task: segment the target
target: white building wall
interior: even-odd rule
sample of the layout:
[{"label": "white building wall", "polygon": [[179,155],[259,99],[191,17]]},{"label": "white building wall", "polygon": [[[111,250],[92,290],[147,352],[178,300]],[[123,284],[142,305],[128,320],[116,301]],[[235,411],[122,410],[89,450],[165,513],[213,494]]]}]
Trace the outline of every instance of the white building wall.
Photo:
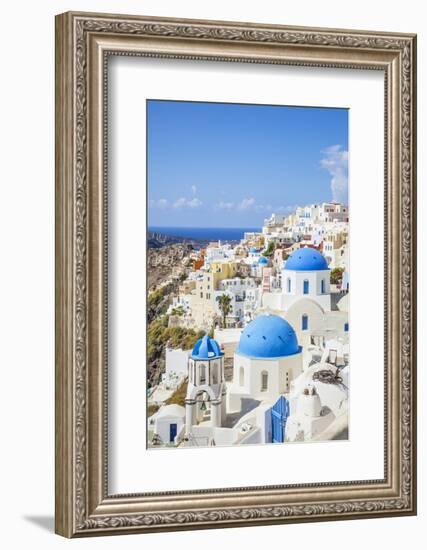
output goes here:
[{"label": "white building wall", "polygon": [[299,396],[297,406],[297,414],[306,416],[311,417],[319,417],[321,412],[322,407],[319,396],[317,394],[310,394],[306,395],[304,393]]},{"label": "white building wall", "polygon": [[180,432],[184,424],[184,418],[185,418],[184,414],[181,416],[163,416],[155,419],[155,431],[160,437],[164,444],[170,443],[170,424],[177,424],[177,435]]},{"label": "white building wall", "polygon": [[325,314],[324,328],[331,336],[335,335],[339,336],[344,343],[348,343],[349,337],[349,332],[345,330],[345,326],[349,321],[348,312],[344,311],[332,311]]},{"label": "white building wall", "polygon": [[[240,406],[240,399],[243,397],[249,397],[261,401],[269,399],[277,399],[281,394],[289,392],[291,383],[302,371],[302,353],[298,353],[293,355],[280,358],[269,359],[265,358],[253,358],[235,353],[234,359],[233,382],[229,388],[228,393],[229,404],[232,411],[239,410]],[[263,373],[267,373],[267,386],[265,390],[262,386],[263,378]]]},{"label": "white building wall", "polygon": [[325,430],[333,421],[335,417],[332,412],[327,415],[313,418],[297,414],[289,417],[287,421],[286,430],[286,441],[308,441]]},{"label": "white building wall", "polygon": [[172,303],[169,307],[167,311],[168,315],[169,314],[176,308],[182,307],[185,313],[188,313],[191,309],[191,305],[192,295],[190,294],[183,294],[172,298]]},{"label": "white building wall", "polygon": [[207,247],[205,255],[205,266],[207,267],[213,262],[224,260],[233,260],[235,257],[234,249],[229,245],[222,245],[218,247]]},{"label": "white building wall", "polygon": [[191,350],[174,349],[170,349],[166,348],[165,357],[165,369],[168,376],[175,374],[182,374],[186,375],[188,370],[188,360]]},{"label": "white building wall", "polygon": [[[330,288],[330,270],[314,271],[296,271],[283,269],[282,272],[282,290],[284,297],[282,303],[283,309],[286,310],[297,300],[308,297],[318,302],[324,310],[328,311],[331,309]],[[308,280],[308,293],[304,295],[304,282]],[[324,291],[322,294],[322,280],[324,283]],[[288,284],[290,280],[290,291]]]},{"label": "white building wall", "polygon": [[[324,330],[325,326],[325,313],[322,307],[315,301],[309,298],[299,298],[299,300],[295,301],[287,311],[284,316],[294,329],[296,333],[298,341],[301,345],[306,346],[309,344],[311,333]],[[302,325],[303,314],[307,316],[307,329],[303,330]]]},{"label": "white building wall", "polygon": [[272,292],[268,293],[262,293],[262,307],[268,310],[274,311],[279,313],[284,311],[284,297],[282,292]]}]

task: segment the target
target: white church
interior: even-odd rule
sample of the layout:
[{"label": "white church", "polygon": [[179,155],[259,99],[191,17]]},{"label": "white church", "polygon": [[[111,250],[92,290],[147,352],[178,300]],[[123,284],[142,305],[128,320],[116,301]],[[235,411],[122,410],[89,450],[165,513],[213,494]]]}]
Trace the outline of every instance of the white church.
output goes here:
[{"label": "white church", "polygon": [[268,312],[282,316],[290,323],[296,332],[300,344],[306,347],[313,343],[324,344],[328,340],[334,337],[348,343],[349,322],[348,317],[348,296],[344,295],[338,303],[338,309],[332,310],[331,304],[330,281],[330,270],[324,257],[316,248],[304,247],[294,251],[284,263],[281,273],[281,288],[271,292],[263,292],[261,312]]}]

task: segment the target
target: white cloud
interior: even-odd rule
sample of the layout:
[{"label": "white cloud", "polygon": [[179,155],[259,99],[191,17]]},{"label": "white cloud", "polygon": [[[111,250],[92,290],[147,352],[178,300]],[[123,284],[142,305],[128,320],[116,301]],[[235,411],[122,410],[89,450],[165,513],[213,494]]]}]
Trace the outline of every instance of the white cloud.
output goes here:
[{"label": "white cloud", "polygon": [[224,209],[231,209],[234,207],[234,203],[232,202],[228,202],[220,201],[219,203],[215,205],[217,207],[215,208]]},{"label": "white cloud", "polygon": [[332,200],[337,202],[348,203],[348,150],[343,150],[341,145],[334,145],[322,151],[324,156],[321,160],[321,166],[327,170],[331,177],[330,185],[332,196]]},{"label": "white cloud", "polygon": [[196,208],[202,205],[202,201],[196,197],[190,198],[181,197],[172,203],[167,200],[168,199],[163,198],[156,200],[150,199],[149,204],[150,208],[167,209],[172,207],[176,209],[185,208]]},{"label": "white cloud", "polygon": [[180,198],[173,204],[174,209],[175,208],[182,208],[186,206],[187,201],[188,200],[183,197]]},{"label": "white cloud", "polygon": [[188,199],[184,197],[180,197],[173,205],[174,208],[196,208],[202,205],[202,201],[200,201],[196,196],[192,199]]},{"label": "white cloud", "polygon": [[[291,211],[292,207],[286,207],[278,205],[266,204],[262,204],[256,203],[256,199],[252,197],[250,198],[245,198],[240,202],[236,205],[237,209],[242,210],[252,209],[259,213],[264,212],[269,213],[285,211]],[[223,208],[230,208],[234,207],[234,203],[221,202],[216,207]]]},{"label": "white cloud", "polygon": [[202,205],[202,201],[196,197],[189,201],[188,201],[187,205],[191,208],[195,208],[200,206]]},{"label": "white cloud", "polygon": [[237,208],[241,210],[247,209],[255,205],[255,200],[252,196],[252,198],[245,198],[238,204]]},{"label": "white cloud", "polygon": [[163,198],[162,198],[158,200],[150,199],[149,202],[149,206],[152,208],[167,208],[168,206],[169,205],[167,200]]},{"label": "white cloud", "polygon": [[259,212],[262,212],[267,211],[265,212],[272,211],[273,207],[269,204],[265,205],[261,204],[258,204],[254,206],[255,210]]},{"label": "white cloud", "polygon": [[196,185],[192,185],[191,188],[194,195],[196,194],[197,190],[197,189]]}]

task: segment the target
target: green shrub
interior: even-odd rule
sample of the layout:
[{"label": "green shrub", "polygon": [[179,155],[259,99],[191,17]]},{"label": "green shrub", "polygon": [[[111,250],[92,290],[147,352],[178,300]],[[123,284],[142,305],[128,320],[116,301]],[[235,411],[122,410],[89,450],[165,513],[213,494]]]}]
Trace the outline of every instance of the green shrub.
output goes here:
[{"label": "green shrub", "polygon": [[331,272],[330,276],[330,280],[331,284],[341,284],[342,282],[343,275],[344,269],[342,268],[334,268]]},{"label": "green shrub", "polygon": [[185,406],[185,400],[187,389],[188,382],[186,381],[177,389],[165,403],[166,404],[176,404],[181,406]]},{"label": "green shrub", "polygon": [[273,254],[275,249],[275,245],[274,241],[270,241],[267,248],[263,253],[263,256],[268,257],[269,257]]}]

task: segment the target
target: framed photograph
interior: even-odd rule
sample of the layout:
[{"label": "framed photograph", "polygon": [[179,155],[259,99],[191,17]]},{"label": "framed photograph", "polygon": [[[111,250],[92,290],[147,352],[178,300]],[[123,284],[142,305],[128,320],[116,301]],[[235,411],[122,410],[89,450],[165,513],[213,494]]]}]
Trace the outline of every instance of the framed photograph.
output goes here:
[{"label": "framed photograph", "polygon": [[411,34],[324,29],[70,12],[56,17],[56,533],[69,537],[407,515],[416,514],[416,187],[416,36]]}]

